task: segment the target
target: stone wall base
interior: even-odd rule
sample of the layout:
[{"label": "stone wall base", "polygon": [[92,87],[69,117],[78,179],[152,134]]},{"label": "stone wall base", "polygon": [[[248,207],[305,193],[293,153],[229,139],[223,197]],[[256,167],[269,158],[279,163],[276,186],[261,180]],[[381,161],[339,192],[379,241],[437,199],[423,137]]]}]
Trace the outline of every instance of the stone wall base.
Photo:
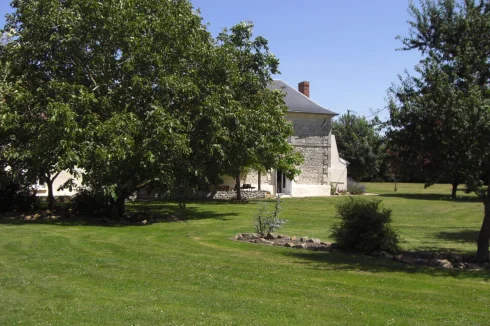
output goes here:
[{"label": "stone wall base", "polygon": [[[213,197],[212,193],[203,191],[197,191],[193,193],[185,197],[191,199],[197,199],[201,200],[206,199],[215,199],[230,200],[236,198],[236,191],[231,190],[229,191],[217,191]],[[241,192],[242,198],[251,199],[262,199],[270,197],[270,192],[265,190],[258,190],[246,191],[242,190]],[[140,191],[135,198],[142,200],[157,200],[160,198],[158,194],[144,191]],[[176,195],[171,199],[180,199],[184,197]]]},{"label": "stone wall base", "polygon": [[[270,193],[270,192],[262,190],[245,191],[241,191],[242,198],[253,199],[262,199],[267,198]],[[228,200],[236,198],[236,191],[219,191],[215,194],[214,199],[226,199]]]}]

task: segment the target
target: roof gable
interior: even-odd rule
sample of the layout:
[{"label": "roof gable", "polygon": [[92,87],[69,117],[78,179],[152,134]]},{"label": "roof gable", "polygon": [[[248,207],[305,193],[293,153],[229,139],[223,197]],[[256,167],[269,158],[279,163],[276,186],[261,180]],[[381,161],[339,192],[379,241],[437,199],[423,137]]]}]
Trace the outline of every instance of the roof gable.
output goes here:
[{"label": "roof gable", "polygon": [[288,107],[288,112],[312,113],[316,114],[337,115],[338,114],[322,107],[300,92],[283,81],[281,80],[274,80],[272,84],[270,85],[270,89],[275,89],[282,90],[286,94],[285,99],[286,104]]}]

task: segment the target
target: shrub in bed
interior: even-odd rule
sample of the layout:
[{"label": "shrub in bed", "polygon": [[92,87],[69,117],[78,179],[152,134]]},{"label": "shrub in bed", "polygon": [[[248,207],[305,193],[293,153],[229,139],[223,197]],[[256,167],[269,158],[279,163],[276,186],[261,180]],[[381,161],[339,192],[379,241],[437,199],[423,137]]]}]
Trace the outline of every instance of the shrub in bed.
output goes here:
[{"label": "shrub in bed", "polygon": [[282,227],[287,221],[287,220],[279,218],[281,204],[280,195],[277,195],[273,210],[269,210],[268,202],[260,202],[256,216],[254,220],[255,227],[255,231],[262,236],[266,236],[266,235],[275,231]]},{"label": "shrub in bed", "polygon": [[355,197],[351,197],[340,202],[336,205],[339,221],[333,225],[331,235],[342,249],[367,253],[371,253],[377,251],[384,251],[392,253],[396,253],[399,249],[398,245],[399,237],[390,224],[392,220],[391,215],[392,211],[382,207],[381,200],[368,200],[364,198]]}]

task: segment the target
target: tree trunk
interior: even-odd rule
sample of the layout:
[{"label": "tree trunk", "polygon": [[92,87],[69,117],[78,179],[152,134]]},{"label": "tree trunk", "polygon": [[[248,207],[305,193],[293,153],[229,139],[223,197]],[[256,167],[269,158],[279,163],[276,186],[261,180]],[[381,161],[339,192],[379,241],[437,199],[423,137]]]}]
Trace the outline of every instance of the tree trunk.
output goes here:
[{"label": "tree trunk", "polygon": [[53,181],[55,180],[51,180],[48,176],[45,181],[48,189],[48,198],[47,196],[48,204],[48,208],[49,210],[53,210],[55,205],[55,200],[53,190]]},{"label": "tree trunk", "polygon": [[451,197],[452,199],[456,199],[457,197],[457,188],[459,184],[459,183],[454,182],[453,184],[452,182],[452,190]]},{"label": "tree trunk", "polygon": [[207,199],[213,199],[216,194],[218,190],[218,189],[217,185],[211,185],[210,188],[210,192],[207,197]]},{"label": "tree trunk", "polygon": [[258,189],[260,192],[261,188],[261,172],[259,169],[258,174]]},{"label": "tree trunk", "polygon": [[236,186],[235,184],[236,192],[236,198],[237,200],[241,200],[242,199],[240,185],[240,172],[237,172],[235,177],[236,181]]},{"label": "tree trunk", "polygon": [[125,204],[126,196],[124,195],[120,195],[116,200],[115,205],[116,203],[117,212],[118,216],[123,216],[125,213]]},{"label": "tree trunk", "polygon": [[476,262],[481,263],[486,262],[489,258],[490,222],[490,187],[486,190],[486,195],[483,201],[484,205],[484,218],[477,242],[477,247]]}]

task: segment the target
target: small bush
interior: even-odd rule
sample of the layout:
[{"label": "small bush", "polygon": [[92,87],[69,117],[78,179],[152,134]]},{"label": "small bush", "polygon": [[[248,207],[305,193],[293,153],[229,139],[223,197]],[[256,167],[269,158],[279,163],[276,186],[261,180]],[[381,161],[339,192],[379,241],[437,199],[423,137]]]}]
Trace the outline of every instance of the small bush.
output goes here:
[{"label": "small bush", "polygon": [[279,218],[281,201],[280,200],[280,195],[277,195],[273,211],[269,211],[269,206],[267,202],[261,202],[258,209],[257,214],[254,220],[255,228],[256,232],[263,236],[264,236],[277,230],[283,226],[287,221],[287,220]]},{"label": "small bush", "polygon": [[73,212],[78,215],[85,215],[91,217],[114,217],[114,201],[112,197],[103,193],[102,191],[96,191],[89,188],[80,188],[77,192],[71,199],[72,209]]},{"label": "small bush", "polygon": [[358,195],[363,194],[367,191],[366,190],[365,186],[361,184],[350,178],[348,178],[347,183],[347,192],[351,193],[349,194]]},{"label": "small bush", "polygon": [[2,171],[0,178],[0,212],[10,212],[14,211],[21,212],[27,212],[35,210],[39,207],[39,200],[36,196],[36,191],[26,179],[21,175],[16,176],[16,175]]},{"label": "small bush", "polygon": [[381,200],[369,200],[362,198],[356,198],[352,197],[347,200],[342,201],[336,205],[337,210],[340,221],[333,226],[331,235],[342,249],[367,253],[371,253],[377,251],[384,251],[392,253],[396,253],[398,250],[399,235],[391,228],[391,210],[381,207]]}]

